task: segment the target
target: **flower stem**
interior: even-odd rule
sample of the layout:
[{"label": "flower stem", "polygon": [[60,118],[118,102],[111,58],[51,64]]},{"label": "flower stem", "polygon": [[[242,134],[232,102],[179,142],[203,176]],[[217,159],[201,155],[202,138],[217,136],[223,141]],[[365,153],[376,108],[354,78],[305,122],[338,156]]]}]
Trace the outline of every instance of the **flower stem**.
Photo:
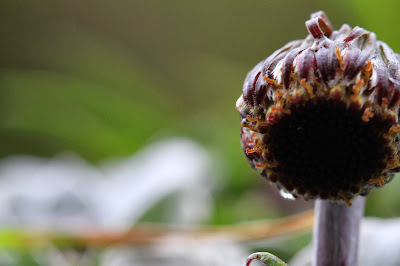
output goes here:
[{"label": "flower stem", "polygon": [[327,201],[317,200],[315,206],[315,219],[313,237],[314,250],[313,261],[313,266],[350,266],[357,265],[358,257],[358,245],[359,239],[360,223],[364,213],[365,201],[365,197],[359,196],[353,202],[351,208],[343,203],[334,203]]}]

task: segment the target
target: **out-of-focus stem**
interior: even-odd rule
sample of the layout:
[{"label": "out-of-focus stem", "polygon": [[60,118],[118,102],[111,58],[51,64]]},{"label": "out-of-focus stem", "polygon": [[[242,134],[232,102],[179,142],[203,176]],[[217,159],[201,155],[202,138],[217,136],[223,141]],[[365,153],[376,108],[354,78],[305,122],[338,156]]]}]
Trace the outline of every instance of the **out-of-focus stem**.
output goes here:
[{"label": "out-of-focus stem", "polygon": [[352,202],[352,206],[350,207],[343,203],[336,203],[320,200],[316,200],[315,211],[315,217],[313,237],[313,266],[353,266],[358,265],[358,245],[359,239],[360,223],[364,213],[365,201],[365,197],[359,196]]},{"label": "out-of-focus stem", "polygon": [[247,259],[245,263],[245,266],[250,266],[252,261],[255,260],[260,261],[264,264],[270,266],[288,266],[287,264],[280,259],[274,255],[270,253],[266,252],[258,252],[250,255]]}]

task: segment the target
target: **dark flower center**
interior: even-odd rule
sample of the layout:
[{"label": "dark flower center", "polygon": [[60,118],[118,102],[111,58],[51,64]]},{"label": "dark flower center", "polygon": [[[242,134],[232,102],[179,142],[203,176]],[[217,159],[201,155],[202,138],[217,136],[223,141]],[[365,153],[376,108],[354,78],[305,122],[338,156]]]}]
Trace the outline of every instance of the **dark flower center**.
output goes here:
[{"label": "dark flower center", "polygon": [[362,112],[348,110],[345,105],[331,101],[315,102],[308,102],[303,106],[293,107],[291,114],[282,116],[277,123],[271,126],[270,136],[271,140],[269,148],[279,165],[277,171],[281,176],[281,182],[287,187],[296,187],[301,186],[308,191],[316,190],[320,193],[336,194],[338,190],[348,190],[364,181],[368,180],[385,168],[385,151],[386,147],[384,134],[390,125],[378,117],[373,117],[368,123],[361,120]]}]

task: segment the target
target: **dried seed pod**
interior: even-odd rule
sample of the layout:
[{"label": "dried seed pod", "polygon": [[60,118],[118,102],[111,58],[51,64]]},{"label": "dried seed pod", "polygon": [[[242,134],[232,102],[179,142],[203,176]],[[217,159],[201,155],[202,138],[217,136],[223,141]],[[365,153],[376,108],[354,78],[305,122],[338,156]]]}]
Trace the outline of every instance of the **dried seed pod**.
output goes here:
[{"label": "dried seed pod", "polygon": [[307,199],[323,198],[333,201],[343,200],[350,205],[351,199],[357,195],[367,195],[372,188],[382,186],[393,178],[394,173],[400,170],[400,157],[399,153],[400,137],[399,111],[400,105],[400,56],[392,51],[386,43],[376,40],[375,34],[359,27],[351,28],[344,24],[339,30],[334,31],[326,15],[322,12],[311,14],[311,19],[305,23],[310,34],[303,40],[292,41],[277,51],[250,71],[245,80],[242,94],[235,105],[241,116],[241,143],[247,159],[253,167],[259,169],[262,175],[295,196],[299,195]]}]

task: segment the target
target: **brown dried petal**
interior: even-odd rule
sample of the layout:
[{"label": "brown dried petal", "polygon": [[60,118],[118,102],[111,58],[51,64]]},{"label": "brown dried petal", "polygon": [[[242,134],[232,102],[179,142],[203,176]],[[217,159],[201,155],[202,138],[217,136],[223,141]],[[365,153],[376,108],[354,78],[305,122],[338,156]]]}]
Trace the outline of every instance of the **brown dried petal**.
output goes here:
[{"label": "brown dried petal", "polygon": [[345,59],[345,67],[344,72],[347,79],[351,80],[364,68],[365,68],[366,64],[369,59],[370,55],[360,50],[361,49],[351,47],[347,49]]},{"label": "brown dried petal", "polygon": [[298,54],[302,52],[305,49],[300,47],[301,48],[296,48],[292,50],[287,54],[283,60],[282,71],[282,75],[285,88],[287,88],[289,87],[290,79],[293,69],[293,64],[294,60]]},{"label": "brown dried petal", "polygon": [[312,52],[310,48],[309,48],[305,50],[298,56],[298,64],[300,77],[301,79],[305,78],[307,81],[309,78],[310,70],[314,67],[315,61],[315,56],[313,52]]},{"label": "brown dried petal", "polygon": [[351,31],[351,33],[344,39],[344,43],[348,44],[352,42],[353,42],[358,39],[364,35],[370,33],[364,29],[357,26]]},{"label": "brown dried petal", "polygon": [[303,40],[298,40],[290,42],[280,49],[276,51],[270,56],[266,59],[264,64],[263,66],[263,70],[262,74],[268,76],[266,77],[272,78],[272,72],[273,70],[279,62],[279,61],[283,59],[290,50],[297,47],[301,45],[302,41]]},{"label": "brown dried petal", "polygon": [[255,95],[255,87],[257,79],[260,75],[261,72],[262,62],[261,62],[249,72],[245,80],[243,87],[243,97],[247,105],[254,106],[255,100],[254,101]]},{"label": "brown dried petal", "polygon": [[337,69],[338,63],[338,59],[335,50],[336,50],[334,46],[331,45],[327,47],[322,46],[319,50],[315,52],[315,56],[317,67],[321,75],[322,79],[326,82],[334,78]]}]

